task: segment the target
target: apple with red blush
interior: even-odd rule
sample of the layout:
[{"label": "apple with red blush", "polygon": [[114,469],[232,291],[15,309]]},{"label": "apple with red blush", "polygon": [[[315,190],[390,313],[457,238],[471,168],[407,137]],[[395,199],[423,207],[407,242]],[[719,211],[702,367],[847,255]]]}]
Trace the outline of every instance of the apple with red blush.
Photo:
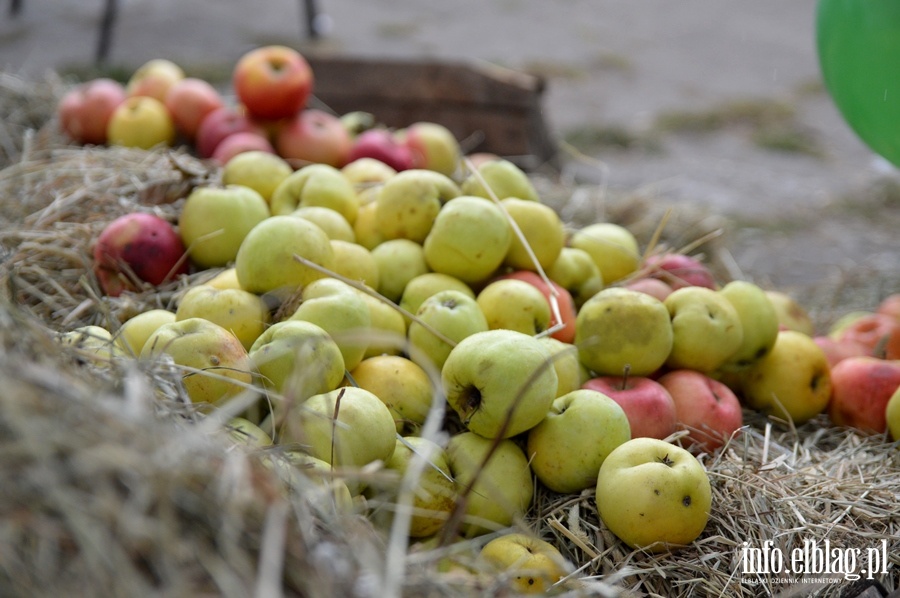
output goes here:
[{"label": "apple with red blush", "polygon": [[813,341],[823,350],[830,367],[832,368],[846,358],[867,355],[866,347],[857,342],[849,339],[841,340],[836,339],[828,335],[818,335],[813,337]]},{"label": "apple with red blush", "polygon": [[714,290],[718,288],[715,278],[708,266],[696,257],[678,253],[669,252],[648,256],[644,263],[644,268],[648,270],[648,277],[658,278],[669,284],[675,290],[687,286],[697,286],[709,288]]},{"label": "apple with red blush", "polygon": [[257,132],[245,131],[231,134],[223,139],[216,147],[210,158],[222,165],[226,164],[230,159],[239,154],[250,151],[260,151],[272,154],[275,154],[275,150],[268,138]]},{"label": "apple with red blush", "polygon": [[302,111],[293,117],[279,123],[275,133],[274,145],[278,155],[290,162],[327,164],[339,169],[348,163],[353,145],[353,139],[340,118],[328,112],[318,109],[310,108]]},{"label": "apple with red blush", "polygon": [[165,96],[164,105],[171,115],[178,131],[187,141],[193,142],[196,137],[198,130],[205,117],[215,110],[224,106],[224,101],[219,91],[210,83],[206,80],[194,77],[187,77],[174,83]]},{"label": "apple with red blush", "polygon": [[885,360],[870,356],[858,356],[845,359],[831,369],[832,394],[828,409],[829,416],[836,425],[851,427],[868,432],[883,433],[887,430],[886,410],[889,401],[900,386],[900,360]]},{"label": "apple with red blush", "polygon": [[116,297],[127,291],[140,291],[144,283],[156,286],[175,279],[179,275],[187,273],[189,266],[181,236],[167,220],[150,213],[134,212],[115,219],[104,227],[93,246],[93,270],[104,293]]},{"label": "apple with red blush", "polygon": [[[563,326],[549,336],[566,343],[573,343],[575,338],[577,313],[574,300],[568,290],[551,280],[550,284],[556,293],[556,300],[559,310],[559,315]],[[501,275],[496,279],[517,279],[528,283],[537,288],[544,295],[551,307],[551,317],[549,325],[553,329],[559,322],[552,306],[551,299],[553,292],[541,276],[534,271],[518,270],[511,273]]]},{"label": "apple with red blush", "polygon": [[241,132],[252,132],[263,136],[267,135],[264,127],[252,119],[243,111],[235,107],[224,106],[210,112],[201,122],[196,133],[195,144],[196,151],[201,158],[210,158],[220,142],[230,135]]},{"label": "apple with red blush", "polygon": [[621,406],[627,417],[631,428],[632,438],[645,437],[664,439],[677,431],[677,418],[675,401],[667,389],[654,379],[640,376],[631,377],[625,376],[602,376],[589,379],[581,388],[598,391],[609,397]]},{"label": "apple with red blush", "polygon": [[900,293],[894,293],[885,297],[880,301],[875,310],[876,313],[887,315],[892,317],[898,321],[900,321]]},{"label": "apple with red blush", "polygon": [[268,45],[251,50],[243,55],[236,63],[232,75],[232,84],[238,99],[252,117],[263,120],[277,120],[292,117],[305,108],[313,87],[314,79],[313,72],[307,60],[296,50],[282,45]]},{"label": "apple with red blush", "polygon": [[893,360],[900,360],[900,320],[896,319],[890,315],[878,312],[860,316],[845,326],[838,336],[839,341],[853,341],[864,347],[868,355],[884,359]]},{"label": "apple with red blush", "polygon": [[641,277],[628,282],[623,286],[627,289],[638,291],[654,297],[663,302],[674,290],[671,285],[659,278],[649,277]]},{"label": "apple with red blush", "polygon": [[362,132],[353,138],[353,144],[347,162],[352,162],[361,158],[372,158],[380,161],[397,171],[410,170],[413,164],[413,157],[410,148],[399,141],[392,131],[384,128],[373,128]]},{"label": "apple with red blush", "polygon": [[732,390],[723,383],[695,370],[680,369],[667,372],[657,379],[657,382],[667,389],[675,404],[678,427],[689,430],[689,434],[683,439],[686,445],[695,447],[707,452],[712,452],[723,446],[743,425],[743,414],[740,400]]},{"label": "apple with red blush", "polygon": [[101,145],[107,142],[107,129],[110,118],[115,110],[126,98],[125,87],[117,81],[107,78],[96,78],[67,91],[59,101],[57,112],[61,128],[70,137],[78,143]]}]

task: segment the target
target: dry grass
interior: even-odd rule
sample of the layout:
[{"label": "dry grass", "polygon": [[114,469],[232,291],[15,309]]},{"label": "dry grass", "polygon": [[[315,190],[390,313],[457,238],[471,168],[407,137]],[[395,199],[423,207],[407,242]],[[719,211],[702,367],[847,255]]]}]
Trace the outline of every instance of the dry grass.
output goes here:
[{"label": "dry grass", "polygon": [[[504,579],[464,567],[446,567],[448,556],[465,566],[486,537],[441,547],[409,546],[394,518],[368,518],[379,497],[357,503],[355,510],[337,510],[308,472],[293,469],[289,484],[265,463],[278,459],[280,449],[250,449],[232,441],[223,422],[229,408],[207,414],[186,402],[172,364],[123,360],[97,364],[54,341],[58,331],[86,324],[114,324],[149,306],[170,306],[178,285],[116,300],[102,297],[90,273],[89,244],[102,224],[127,211],[145,208],[173,218],[186,191],[215,175],[205,164],[182,152],[72,148],[53,135],[51,121],[0,175],[3,296],[0,305],[0,467],[4,481],[0,494],[0,596],[46,596],[67,594],[165,596],[439,596],[512,595]],[[559,596],[759,596],[814,587],[787,584],[775,574],[752,579],[742,574],[741,549],[771,540],[786,553],[809,539],[864,553],[886,540],[890,572],[878,578],[889,589],[900,588],[900,447],[881,437],[830,427],[823,417],[798,428],[747,412],[747,426],[719,453],[701,456],[713,486],[713,508],[705,532],[693,545],[654,555],[630,550],[610,534],[598,517],[592,489],[577,495],[557,495],[537,484],[535,504],[518,526],[553,542],[572,564],[573,574],[556,589]],[[654,236],[662,215],[633,197],[613,202],[601,188],[572,190],[557,182],[542,189],[570,223],[601,218],[627,223],[643,240]],[[709,213],[672,213],[660,242],[678,248],[704,238],[704,250],[728,272],[727,250],[714,233],[727,224]],[[817,587],[816,596],[839,596],[847,583]],[[380,476],[377,468],[347,475]]]}]

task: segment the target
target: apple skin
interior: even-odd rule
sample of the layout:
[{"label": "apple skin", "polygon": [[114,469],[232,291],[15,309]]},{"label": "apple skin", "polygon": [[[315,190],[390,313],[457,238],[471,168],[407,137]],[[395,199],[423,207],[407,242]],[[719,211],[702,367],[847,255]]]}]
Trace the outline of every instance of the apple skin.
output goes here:
[{"label": "apple skin", "polygon": [[282,158],[267,150],[257,151],[251,150],[236,155],[226,162],[222,169],[222,185],[234,184],[252,188],[259,193],[268,204],[275,190],[281,182],[293,173],[291,166]]},{"label": "apple skin", "polygon": [[889,399],[885,412],[886,422],[890,436],[894,441],[900,441],[900,386]]},{"label": "apple skin", "polygon": [[111,145],[149,149],[159,145],[170,146],[174,143],[176,133],[174,124],[171,117],[162,102],[151,97],[143,96],[136,96],[127,98],[117,106],[110,116],[107,125],[107,143]]},{"label": "apple skin", "polygon": [[647,377],[628,377],[603,376],[590,379],[583,384],[582,388],[602,393],[616,402],[625,413],[629,422],[632,438],[646,437],[648,438],[663,439],[677,431],[677,415],[675,403],[668,390],[657,381]]},{"label": "apple skin", "polygon": [[725,297],[734,308],[741,323],[742,335],[741,345],[721,367],[725,369],[740,370],[747,367],[770,351],[777,337],[779,326],[778,315],[763,289],[757,285],[748,281],[736,280],[728,283],[718,291],[720,295]]},{"label": "apple skin", "polygon": [[248,351],[271,321],[269,309],[264,299],[259,296],[240,289],[219,289],[206,285],[194,285],[180,299],[176,312],[176,321],[196,317],[204,318],[221,326],[235,335]]},{"label": "apple skin", "polygon": [[531,429],[545,417],[556,396],[559,378],[551,364],[552,356],[548,348],[532,336],[509,330],[489,330],[467,336],[451,350],[441,370],[441,381],[448,403],[469,430],[487,438],[509,438]]},{"label": "apple skin", "polygon": [[101,145],[106,143],[108,123],[113,112],[126,98],[125,88],[120,82],[107,78],[98,78],[89,81],[66,92],[60,101],[57,111],[62,130],[78,143]]},{"label": "apple skin", "polygon": [[815,343],[824,351],[830,367],[832,368],[843,360],[849,357],[868,355],[868,353],[863,345],[855,341],[847,340],[838,340],[828,335],[819,335],[812,337]]},{"label": "apple skin", "polygon": [[308,108],[303,110],[295,116],[279,123],[275,134],[274,145],[278,154],[293,164],[301,165],[307,163],[327,164],[336,168],[342,168],[349,160],[353,144],[353,140],[338,117],[322,110]]},{"label": "apple skin", "polygon": [[502,329],[513,330],[533,336],[549,328],[551,316],[549,304],[542,293],[534,286],[521,280],[508,278],[493,281],[483,288],[476,297],[476,301],[484,314],[490,329]]},{"label": "apple skin", "polygon": [[516,224],[532,251],[537,261],[536,265],[518,236],[514,235],[504,262],[510,268],[537,271],[539,265],[544,271],[553,265],[565,244],[566,234],[564,224],[554,209],[539,202],[512,197],[500,201],[503,208]]},{"label": "apple skin", "polygon": [[687,286],[676,290],[665,299],[664,304],[670,313],[673,335],[673,346],[665,364],[672,369],[693,369],[707,373],[713,372],[729,361],[743,345],[743,325],[737,310],[725,296],[711,289],[698,286]]},{"label": "apple skin", "polygon": [[556,261],[545,271],[550,279],[564,288],[571,294],[575,302],[576,307],[580,307],[592,296],[603,289],[604,285],[601,273],[595,262],[586,251],[572,247],[563,247]]},{"label": "apple skin", "polygon": [[455,290],[461,292],[475,300],[475,294],[470,286],[456,278],[448,275],[434,272],[427,272],[409,280],[405,286],[399,302],[399,306],[410,313],[415,314],[423,302],[429,297],[443,290]]},{"label": "apple skin", "polygon": [[197,130],[194,143],[198,154],[201,158],[210,158],[221,141],[232,134],[240,132],[251,132],[266,136],[266,131],[262,126],[248,117],[243,111],[231,106],[223,106],[212,111],[206,115],[200,123]]},{"label": "apple skin", "polygon": [[314,85],[314,77],[311,67],[304,57],[294,49],[279,45],[267,45],[246,52],[235,64],[232,75],[232,85],[239,101],[253,117],[266,120],[275,120],[292,117],[305,107]]},{"label": "apple skin", "polygon": [[377,291],[386,298],[395,302],[399,301],[409,281],[421,275],[429,272],[423,247],[419,244],[407,239],[393,239],[382,242],[369,251],[379,267],[379,284]]},{"label": "apple skin", "polygon": [[[462,183],[462,194],[491,199],[491,192],[501,201],[511,197],[527,201],[539,202],[539,196],[531,180],[525,172],[511,161],[499,157],[499,159],[486,161],[477,167],[480,178],[471,172]],[[490,188],[490,192],[485,188],[480,179]]]},{"label": "apple skin", "polygon": [[449,289],[435,293],[423,301],[416,313],[417,321],[412,321],[408,326],[409,351],[411,359],[422,367],[441,371],[453,347],[433,333],[425,325],[439,332],[452,341],[458,343],[475,333],[487,331],[489,327],[486,318],[473,297],[458,290]]},{"label": "apple skin", "polygon": [[779,323],[782,329],[793,330],[811,336],[815,335],[815,326],[807,310],[793,297],[784,291],[772,290],[765,290],[766,293],[778,315]]},{"label": "apple skin", "polygon": [[141,312],[124,322],[115,335],[115,342],[128,356],[138,357],[146,341],[153,332],[162,325],[176,321],[175,312],[159,308]]},{"label": "apple skin", "polygon": [[187,77],[176,82],[168,91],[164,99],[164,104],[171,115],[177,130],[186,140],[193,142],[201,123],[208,114],[224,106],[224,101],[218,90],[206,80],[194,77]]},{"label": "apple skin", "polygon": [[711,453],[724,445],[743,425],[743,414],[740,400],[729,387],[705,374],[691,370],[674,370],[663,375],[656,381],[668,390],[674,402],[678,427],[689,430],[689,435],[682,440],[687,446]]},{"label": "apple skin", "polygon": [[845,326],[839,335],[837,340],[854,342],[863,347],[868,355],[888,360],[900,360],[900,321],[887,314],[879,313],[875,313],[861,316]]},{"label": "apple skin", "polygon": [[606,527],[630,547],[655,552],[661,552],[689,544],[698,538],[707,525],[711,508],[711,489],[708,476],[702,464],[687,450],[660,440],[649,438],[634,438],[613,450],[600,467],[596,490],[596,500],[600,517]]},{"label": "apple skin", "polygon": [[443,205],[448,201],[460,195],[459,187],[448,177],[439,173],[422,169],[410,169],[395,175],[385,182],[378,193],[375,203],[375,224],[383,239],[405,238],[421,244],[425,241]]},{"label": "apple skin", "polygon": [[93,270],[105,294],[115,297],[126,291],[138,291],[140,280],[156,287],[188,272],[189,264],[185,256],[185,247],[178,233],[168,221],[149,213],[134,212],[114,219],[102,230],[93,246]]},{"label": "apple skin", "polygon": [[693,256],[675,253],[664,253],[662,254],[648,256],[644,263],[644,267],[649,269],[648,275],[662,280],[671,286],[673,290],[689,286],[699,286],[715,290],[719,288],[710,269],[699,259]]},{"label": "apple skin", "polygon": [[126,83],[126,92],[129,97],[135,97],[140,96],[151,97],[164,104],[168,91],[177,83],[185,78],[185,74],[182,68],[171,60],[157,58],[148,61],[135,70]]},{"label": "apple skin", "polygon": [[352,185],[338,168],[326,164],[308,164],[295,171],[283,180],[273,192],[270,202],[272,215],[282,215],[291,214],[299,208],[313,206],[330,208],[340,214],[352,226],[357,217],[359,209],[359,199]]},{"label": "apple skin", "polygon": [[333,209],[320,206],[309,205],[298,208],[289,214],[292,216],[303,218],[319,226],[327,235],[332,242],[339,241],[350,243],[355,243],[355,234],[352,227],[340,213]]},{"label": "apple skin", "polygon": [[[575,339],[577,311],[574,299],[568,290],[552,280],[550,281],[553,291],[536,272],[525,270],[518,270],[498,277],[498,279],[518,279],[533,285],[543,294],[549,304],[551,300],[551,295],[555,292],[560,317],[563,324],[561,328],[549,336],[566,343],[573,343]],[[549,327],[557,326],[557,319],[551,307]]]},{"label": "apple skin", "polygon": [[258,133],[246,131],[231,134],[226,137],[218,144],[210,157],[211,159],[221,165],[225,164],[234,157],[242,153],[252,151],[258,151],[275,154],[275,150],[267,137]]},{"label": "apple skin", "polygon": [[801,424],[811,419],[825,410],[832,395],[831,369],[824,351],[807,334],[793,330],[781,330],[771,351],[754,364],[742,375],[739,394],[750,408],[786,419],[790,418],[795,424]]},{"label": "apple skin", "polygon": [[354,138],[351,150],[347,159],[347,163],[352,163],[362,158],[370,158],[375,159],[389,166],[396,172],[407,170],[413,168],[413,159],[411,151],[408,146],[400,142],[390,130],[382,128],[375,128],[364,131]]},{"label": "apple skin", "polygon": [[546,345],[552,356],[553,366],[557,373],[558,379],[557,397],[581,388],[582,384],[590,378],[590,373],[580,362],[577,349],[574,345],[560,341],[551,337],[544,336],[537,339]]},{"label": "apple skin", "polygon": [[425,370],[406,357],[395,355],[379,355],[364,359],[350,372],[350,376],[357,386],[368,390],[377,396],[389,407],[394,418],[397,432],[412,431],[424,424],[435,396],[435,388]]},{"label": "apple skin", "polygon": [[648,277],[641,277],[628,282],[624,286],[624,288],[645,293],[658,299],[663,302],[674,290],[668,283],[658,278]]},{"label": "apple skin", "polygon": [[640,263],[639,244],[633,233],[623,226],[617,224],[605,222],[599,222],[584,227],[574,232],[569,241],[569,246],[587,251],[599,270],[604,284],[609,285],[627,277],[638,270]]},{"label": "apple skin", "polygon": [[479,554],[479,558],[485,562],[503,578],[509,578],[515,591],[524,595],[531,594],[544,594],[557,582],[569,573],[570,566],[557,548],[548,542],[531,535],[513,532],[505,534],[493,539],[484,545]]},{"label": "apple skin", "polygon": [[881,434],[887,430],[886,410],[888,402],[900,386],[900,360],[886,360],[868,356],[845,358],[831,370],[831,378],[833,389],[831,400],[828,407],[828,414],[835,425],[852,427],[863,431]]},{"label": "apple skin", "polygon": [[532,470],[545,486],[557,493],[575,493],[595,485],[600,466],[612,450],[632,437],[628,418],[622,407],[611,398],[600,392],[588,389],[578,389],[555,399],[546,417],[527,433],[527,450]]},{"label": "apple skin", "polygon": [[413,162],[412,168],[432,170],[442,174],[448,177],[452,177],[458,169],[461,157],[461,150],[457,139],[447,127],[434,122],[420,121],[409,125],[398,133],[399,140],[409,148]]}]

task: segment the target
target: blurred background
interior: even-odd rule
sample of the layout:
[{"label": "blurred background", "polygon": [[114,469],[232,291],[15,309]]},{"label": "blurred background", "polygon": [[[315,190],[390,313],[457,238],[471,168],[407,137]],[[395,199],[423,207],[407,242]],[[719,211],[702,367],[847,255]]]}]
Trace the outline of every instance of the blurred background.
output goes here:
[{"label": "blurred background", "polygon": [[[177,62],[189,73],[227,84],[232,64],[251,47],[274,43],[288,44],[310,55],[478,61],[536,74],[547,80],[542,100],[544,120],[563,146],[570,173],[576,183],[598,185],[611,192],[635,195],[659,205],[698,207],[727,218],[733,225],[726,241],[741,271],[759,282],[813,292],[821,282],[857,277],[878,279],[882,289],[899,291],[895,230],[900,223],[900,193],[894,168],[866,148],[841,118],[822,83],[815,43],[816,0],[729,2],[709,0],[641,0],[463,0],[439,2],[416,0],[315,0],[317,39],[308,36],[305,0],[192,0],[120,0],[104,70],[126,74],[149,59],[161,57]],[[22,12],[12,19],[4,3],[0,24],[0,68],[27,77],[41,77],[49,70],[68,76],[86,76],[94,66],[105,0],[21,0]]]}]

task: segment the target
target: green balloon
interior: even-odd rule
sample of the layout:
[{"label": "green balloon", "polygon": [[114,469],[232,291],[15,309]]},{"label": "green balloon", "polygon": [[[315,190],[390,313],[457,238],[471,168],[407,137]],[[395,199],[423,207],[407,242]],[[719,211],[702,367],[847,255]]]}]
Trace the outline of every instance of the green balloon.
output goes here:
[{"label": "green balloon", "polygon": [[866,145],[896,166],[900,166],[900,0],[819,0],[816,27],[818,56],[825,85],[844,119]]}]

